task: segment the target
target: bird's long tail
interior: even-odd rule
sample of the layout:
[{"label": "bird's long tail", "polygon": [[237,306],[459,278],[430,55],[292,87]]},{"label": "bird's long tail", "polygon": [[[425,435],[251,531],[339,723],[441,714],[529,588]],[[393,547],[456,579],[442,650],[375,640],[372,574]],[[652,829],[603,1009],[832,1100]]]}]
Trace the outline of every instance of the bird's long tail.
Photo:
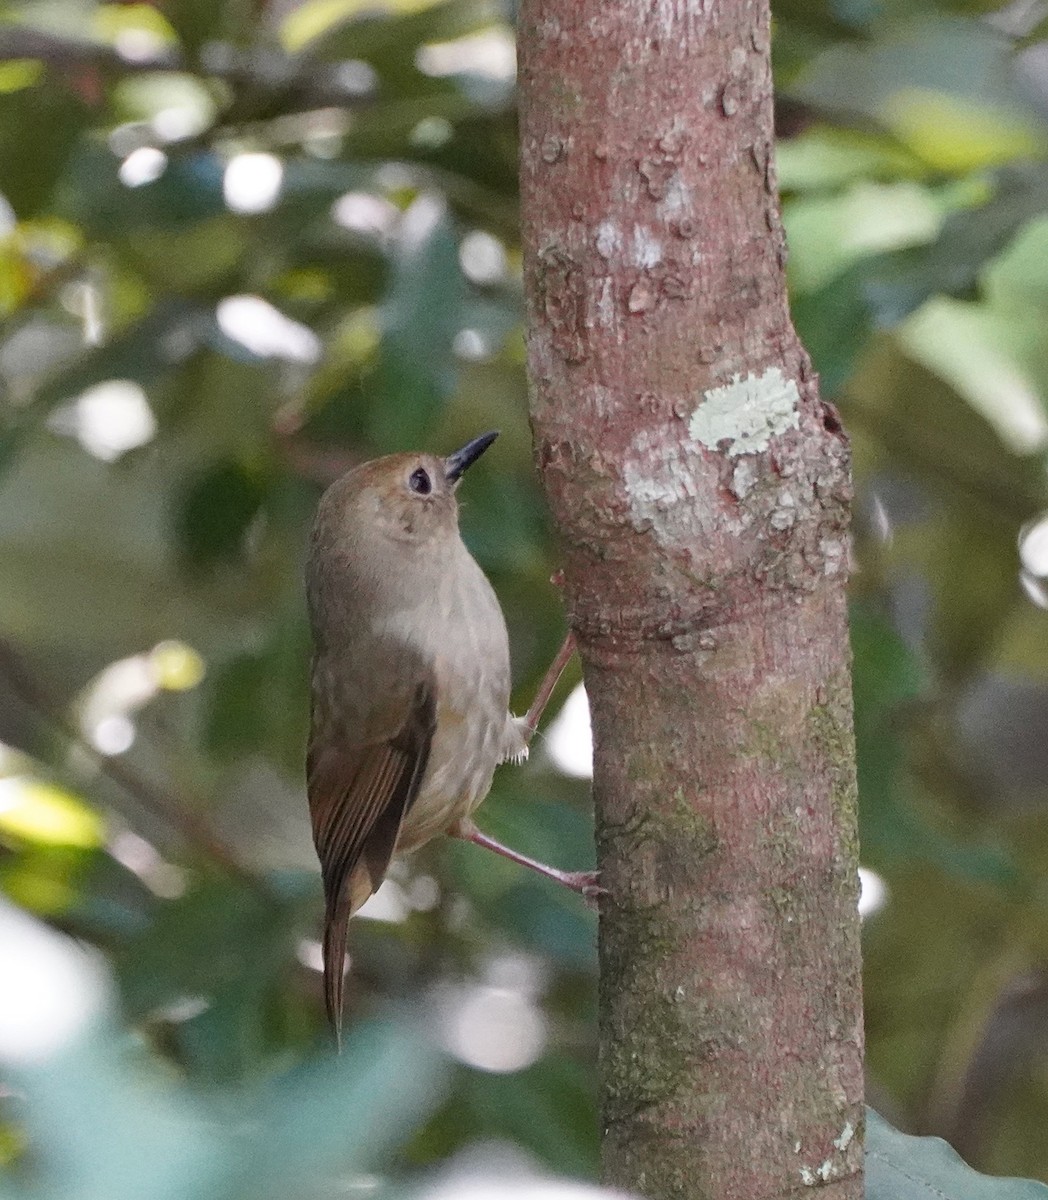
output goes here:
[{"label": "bird's long tail", "polygon": [[344,997],[345,963],[347,948],[348,926],[352,907],[349,887],[343,887],[333,904],[329,905],[326,913],[323,944],[324,988],[327,1015],[335,1034],[337,1048],[341,1052],[341,1032]]}]

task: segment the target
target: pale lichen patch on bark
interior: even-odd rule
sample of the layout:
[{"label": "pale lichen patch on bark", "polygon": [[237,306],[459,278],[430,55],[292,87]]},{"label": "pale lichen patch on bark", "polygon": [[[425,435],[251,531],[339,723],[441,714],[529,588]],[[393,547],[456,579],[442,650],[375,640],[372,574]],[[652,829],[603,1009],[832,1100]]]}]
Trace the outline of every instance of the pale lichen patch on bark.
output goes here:
[{"label": "pale lichen patch on bark", "polygon": [[[693,208],[693,199],[691,191],[684,183],[679,174],[674,174],[668,182],[663,196],[656,205],[656,212],[659,217],[667,221],[686,212],[690,213]],[[678,236],[685,237],[690,235],[678,231]]]},{"label": "pale lichen patch on bark", "polygon": [[675,441],[666,442],[646,433],[639,436],[634,445],[636,457],[627,458],[623,464],[623,476],[632,524],[639,533],[653,530],[660,543],[679,542],[682,537],[693,537],[702,533],[711,517],[699,499],[698,475],[693,458],[694,453]]},{"label": "pale lichen patch on bark", "polygon": [[855,1127],[849,1120],[838,1137],[834,1139],[834,1145],[837,1150],[841,1152],[846,1151],[854,1137],[856,1132]]},{"label": "pale lichen patch on bark", "polygon": [[643,225],[635,224],[633,228],[633,260],[636,266],[644,268],[654,267],[662,261],[662,246],[658,239]]},{"label": "pale lichen patch on bark", "polygon": [[707,14],[707,0],[655,0],[654,11],[657,31],[661,37],[674,37],[679,35],[682,24],[696,22]]},{"label": "pale lichen patch on bark", "polygon": [[729,384],[706,391],[689,424],[689,433],[694,440],[710,449],[716,450],[722,442],[728,442],[727,453],[733,457],[761,452],[767,449],[772,438],[799,426],[799,393],[796,383],[784,375],[779,367],[770,367],[759,375],[735,376]]},{"label": "pale lichen patch on bark", "polygon": [[750,458],[744,458],[734,467],[730,488],[737,499],[744,500],[758,481],[758,470]]},{"label": "pale lichen patch on bark", "polygon": [[610,259],[621,250],[622,242],[621,234],[613,221],[604,220],[597,227],[595,237],[595,245],[598,252],[605,260]]}]

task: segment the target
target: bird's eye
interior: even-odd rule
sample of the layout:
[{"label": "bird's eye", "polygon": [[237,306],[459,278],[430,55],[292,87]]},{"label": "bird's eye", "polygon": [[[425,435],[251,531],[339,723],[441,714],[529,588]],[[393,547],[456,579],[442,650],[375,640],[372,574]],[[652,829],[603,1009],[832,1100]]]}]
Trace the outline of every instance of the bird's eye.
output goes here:
[{"label": "bird's eye", "polygon": [[408,483],[411,490],[417,494],[422,495],[427,495],[431,493],[432,489],[432,485],[430,477],[426,470],[422,468],[418,468],[410,475]]}]

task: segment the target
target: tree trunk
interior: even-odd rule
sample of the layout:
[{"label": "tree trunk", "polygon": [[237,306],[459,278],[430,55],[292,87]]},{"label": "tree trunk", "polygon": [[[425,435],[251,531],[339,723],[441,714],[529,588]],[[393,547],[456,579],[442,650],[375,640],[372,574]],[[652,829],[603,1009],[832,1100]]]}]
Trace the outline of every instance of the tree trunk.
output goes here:
[{"label": "tree trunk", "polygon": [[756,0],[523,0],[519,19],[523,214],[532,414],[538,462],[562,540],[566,599],[581,653],[593,713],[598,851],[604,886],[600,928],[600,1062],[605,1180],[649,1196],[755,1200],[817,1186],[852,1200],[862,1197],[862,1043],[854,757],[845,597],[850,486],[848,446],[832,409],[820,402],[810,363],[789,322],[774,164],[768,11]]}]

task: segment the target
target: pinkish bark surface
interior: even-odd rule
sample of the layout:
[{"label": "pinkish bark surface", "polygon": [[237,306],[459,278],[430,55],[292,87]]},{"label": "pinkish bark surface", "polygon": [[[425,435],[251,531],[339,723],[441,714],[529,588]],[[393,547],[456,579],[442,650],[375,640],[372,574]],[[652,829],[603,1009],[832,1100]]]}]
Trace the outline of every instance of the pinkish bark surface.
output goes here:
[{"label": "pinkish bark surface", "polygon": [[565,592],[593,710],[598,848],[602,876],[600,1045],[605,1178],[647,1196],[751,1200],[820,1188],[835,1199],[862,1197],[862,1038],[854,758],[845,598],[850,481],[848,445],[789,321],[774,161],[767,8],[754,0],[523,0],[519,22],[522,122],[521,163],[531,402],[537,458],[563,544]]}]

